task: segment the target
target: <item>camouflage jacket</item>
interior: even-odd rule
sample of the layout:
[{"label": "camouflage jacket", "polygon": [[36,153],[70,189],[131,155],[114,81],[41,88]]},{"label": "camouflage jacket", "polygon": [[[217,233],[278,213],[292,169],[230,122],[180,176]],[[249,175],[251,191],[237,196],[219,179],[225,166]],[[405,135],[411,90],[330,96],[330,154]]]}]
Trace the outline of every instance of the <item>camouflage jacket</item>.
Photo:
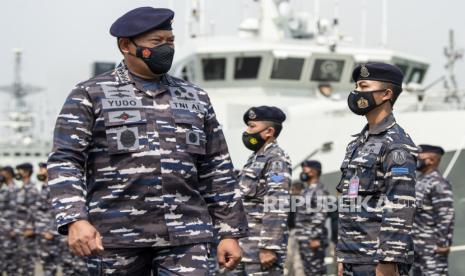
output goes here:
[{"label": "camouflage jacket", "polygon": [[211,241],[214,233],[221,237],[243,237],[247,232],[247,223],[226,142],[207,93],[194,85],[165,74],[160,81],[158,89],[147,90],[131,76],[123,62],[114,70],[95,77],[76,86],[69,95],[58,117],[55,129],[53,150],[48,160],[49,184],[59,232],[66,235],[68,223],[81,219],[90,221],[102,235],[104,247],[147,247],[170,246]]},{"label": "camouflage jacket", "polygon": [[324,204],[326,198],[329,194],[324,184],[318,182],[310,185],[305,189],[302,195],[305,200],[305,205],[296,207],[295,223],[296,235],[298,240],[303,240],[307,241],[314,240],[320,240],[322,245],[328,245],[328,231],[326,227],[327,211]]},{"label": "camouflage jacket", "polygon": [[37,202],[39,198],[39,191],[34,183],[29,183],[17,189],[14,194],[15,197],[12,202],[13,207],[14,211],[14,227],[17,232],[22,234],[25,230],[30,229],[35,231],[37,211]]},{"label": "camouflage jacket", "polygon": [[12,230],[11,223],[11,217],[12,215],[10,203],[10,192],[8,188],[7,184],[0,184],[1,185],[0,190],[0,240],[2,240],[5,236],[8,233]]},{"label": "camouflage jacket", "polygon": [[354,141],[349,143],[341,168],[342,178],[336,189],[341,193],[339,210],[338,241],[336,251],[338,262],[349,263],[371,264],[381,262],[413,263],[413,253],[412,228],[415,209],[415,177],[417,149],[411,139],[396,122],[392,113],[369,131],[367,125]]},{"label": "camouflage jacket", "polygon": [[[291,162],[287,154],[275,142],[267,145],[264,150],[250,156],[239,176],[240,180],[240,186],[248,221],[249,221],[250,236],[241,240],[244,246],[244,261],[257,261],[257,253],[258,249],[268,249],[280,252],[286,250],[288,233],[287,225],[289,190],[291,179]],[[267,210],[265,203],[270,203]]]},{"label": "camouflage jacket", "polygon": [[417,208],[414,223],[414,236],[415,250],[435,252],[436,246],[447,247],[452,245],[452,239],[454,223],[454,217],[453,196],[451,184],[436,170],[430,173],[421,175],[418,179],[416,187],[416,192]]},{"label": "camouflage jacket", "polygon": [[58,235],[56,228],[56,224],[52,210],[50,191],[48,185],[43,185],[41,191],[39,195],[39,200],[35,203],[37,204],[36,227],[36,233],[39,235],[43,233],[47,232],[54,235]]}]

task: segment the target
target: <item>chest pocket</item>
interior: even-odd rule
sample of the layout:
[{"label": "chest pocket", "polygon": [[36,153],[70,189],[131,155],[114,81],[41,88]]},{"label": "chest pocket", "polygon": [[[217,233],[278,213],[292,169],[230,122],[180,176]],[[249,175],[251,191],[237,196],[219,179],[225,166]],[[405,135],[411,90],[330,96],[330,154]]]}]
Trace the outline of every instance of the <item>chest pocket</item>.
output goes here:
[{"label": "chest pocket", "polygon": [[134,109],[132,110],[104,110],[105,128],[108,146],[108,150],[109,154],[120,154],[145,151],[148,147],[147,128],[147,124],[145,112],[141,109]]},{"label": "chest pocket", "polygon": [[384,175],[377,175],[379,167],[378,163],[378,154],[370,153],[362,153],[355,157],[349,162],[348,166],[353,173],[352,175],[356,174],[359,178],[359,188],[358,193],[362,195],[367,194],[377,194],[383,192],[384,184]]},{"label": "chest pocket", "polygon": [[204,131],[204,120],[195,113],[194,112],[175,110],[173,114],[174,121],[176,125],[176,147],[178,151],[183,151],[195,154],[205,155],[206,151],[206,135]]},{"label": "chest pocket", "polygon": [[256,198],[264,194],[265,183],[261,178],[261,173],[263,169],[260,164],[266,165],[263,163],[259,163],[255,162],[251,167],[243,169],[240,180],[240,183],[242,194],[246,199],[251,199]]}]

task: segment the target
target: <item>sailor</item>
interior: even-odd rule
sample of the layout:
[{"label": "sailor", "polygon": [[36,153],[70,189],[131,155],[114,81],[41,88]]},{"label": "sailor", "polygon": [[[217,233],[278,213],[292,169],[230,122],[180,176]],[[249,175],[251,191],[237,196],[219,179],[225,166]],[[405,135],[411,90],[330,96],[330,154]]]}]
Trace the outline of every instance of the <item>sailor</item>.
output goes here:
[{"label": "sailor", "polygon": [[306,187],[303,193],[303,202],[307,203],[302,206],[298,206],[296,210],[296,237],[299,242],[299,250],[305,274],[306,275],[326,275],[326,268],[324,262],[326,248],[329,246],[328,235],[328,231],[326,227],[327,211],[325,204],[325,199],[329,194],[324,184],[319,180],[322,172],[322,166],[320,162],[315,160],[307,160],[301,163],[302,169],[300,176],[300,180],[304,183]]},{"label": "sailor", "polygon": [[21,182],[21,186],[16,194],[14,222],[17,240],[18,242],[18,250],[15,256],[19,267],[17,272],[21,275],[34,275],[35,263],[37,248],[35,236],[36,232],[37,201],[39,197],[39,192],[35,184],[32,180],[33,166],[29,163],[24,163],[16,166],[16,179]]},{"label": "sailor", "polygon": [[172,30],[174,11],[162,8],[142,7],[130,11],[118,18],[110,28],[124,59],[115,69],[80,83],[71,91],[58,117],[55,129],[53,150],[48,160],[49,182],[59,233],[67,235],[70,248],[80,256],[89,256],[88,265],[91,275],[112,275],[203,275],[207,274],[208,245],[216,234],[220,240],[217,250],[219,264],[232,270],[241,259],[241,252],[237,239],[247,235],[247,223],[233,167],[224,136],[207,93],[199,87],[167,74],[172,64],[174,53],[174,36]]},{"label": "sailor", "polygon": [[286,118],[284,112],[277,107],[265,106],[249,108],[242,117],[248,129],[243,133],[242,141],[247,148],[253,152],[243,168],[239,176],[241,190],[250,230],[250,236],[239,240],[243,251],[243,261],[236,271],[236,275],[282,275],[286,254],[286,250],[288,239],[288,230],[287,226],[289,193],[291,178],[291,162],[288,156],[278,144],[277,139],[282,129],[282,124]]},{"label": "sailor", "polygon": [[57,232],[51,207],[50,192],[47,182],[48,182],[48,175],[46,165],[47,164],[42,162],[38,164],[39,166],[39,170],[37,174],[37,179],[41,185],[41,189],[38,200],[36,201],[37,207],[36,206],[37,212],[35,227],[36,227],[38,250],[38,257],[43,269],[44,275],[54,276],[57,272],[57,268],[60,261],[60,244],[61,246],[60,238]]},{"label": "sailor", "polygon": [[352,76],[357,88],[347,96],[349,108],[355,114],[365,116],[368,123],[348,146],[341,167],[342,177],[337,187],[340,197],[338,243],[336,249],[337,260],[339,264],[339,275],[390,275],[407,275],[413,260],[413,251],[412,228],[415,209],[415,174],[417,149],[408,134],[397,124],[392,109],[402,90],[403,73],[395,66],[383,63],[370,63],[356,66]]},{"label": "sailor", "polygon": [[2,248],[0,254],[2,263],[0,266],[3,270],[7,275],[14,275],[18,270],[18,265],[16,261],[17,249],[18,248],[15,227],[15,214],[16,194],[18,190],[14,178],[15,175],[14,170],[11,166],[5,166],[0,169],[0,176],[3,180],[3,184],[0,189],[1,197],[0,201],[2,201],[1,213],[0,216],[3,221],[0,226],[0,240]]},{"label": "sailor", "polygon": [[448,256],[452,242],[454,219],[453,194],[451,185],[438,170],[444,151],[441,147],[432,145],[419,145],[420,150],[417,169],[420,173],[416,187],[417,208],[415,216],[413,232],[415,249],[414,276],[429,275],[448,275]]}]

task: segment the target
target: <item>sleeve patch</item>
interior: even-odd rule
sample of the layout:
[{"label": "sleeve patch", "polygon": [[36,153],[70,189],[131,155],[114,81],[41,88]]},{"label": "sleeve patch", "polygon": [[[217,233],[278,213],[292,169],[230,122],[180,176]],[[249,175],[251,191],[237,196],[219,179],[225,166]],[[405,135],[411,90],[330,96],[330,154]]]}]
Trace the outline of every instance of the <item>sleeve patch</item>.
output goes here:
[{"label": "sleeve patch", "polygon": [[403,165],[407,160],[407,155],[406,151],[402,150],[394,150],[392,153],[392,159],[395,164],[399,165]]}]

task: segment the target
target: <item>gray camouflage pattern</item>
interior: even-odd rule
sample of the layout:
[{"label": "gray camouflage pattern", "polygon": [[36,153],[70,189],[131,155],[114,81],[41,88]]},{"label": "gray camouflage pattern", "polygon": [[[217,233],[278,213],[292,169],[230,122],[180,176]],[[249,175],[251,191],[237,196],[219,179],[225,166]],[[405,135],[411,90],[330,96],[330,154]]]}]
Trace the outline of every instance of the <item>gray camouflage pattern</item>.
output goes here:
[{"label": "gray camouflage pattern", "polygon": [[[282,271],[284,264],[287,251],[288,233],[287,223],[288,211],[280,207],[289,208],[289,190],[291,179],[291,162],[288,156],[279,146],[275,141],[265,146],[263,150],[253,154],[249,158],[239,176],[241,192],[249,224],[250,233],[248,237],[240,239],[239,241],[243,251],[242,265],[237,270],[238,275],[242,269],[249,275],[267,275],[273,271]],[[258,270],[255,268],[260,268],[259,261],[259,249],[266,249],[274,251],[277,255],[278,259],[274,267],[266,271]],[[265,200],[274,198],[276,202],[272,206],[275,210],[266,210],[264,207]]]},{"label": "gray camouflage pattern", "polygon": [[[349,143],[344,160],[341,166],[342,176],[341,180],[337,187],[341,202],[339,212],[338,241],[336,249],[337,261],[345,263],[358,264],[373,264],[381,261],[411,264],[413,260],[413,249],[412,230],[415,207],[415,177],[417,148],[408,135],[395,121],[394,116],[391,114],[369,131],[367,125],[361,133],[356,135],[356,139]],[[349,186],[356,187],[356,182],[360,183],[355,191],[360,199],[354,198],[354,194],[349,194]],[[350,211],[349,208],[351,203],[360,208]],[[366,206],[359,203],[366,202]]]},{"label": "gray camouflage pattern", "polygon": [[[304,270],[306,275],[326,275],[326,267],[324,263],[325,251],[329,244],[328,237],[328,231],[325,224],[328,216],[325,208],[320,210],[317,207],[324,207],[323,203],[329,194],[324,184],[319,182],[317,183],[311,184],[303,191],[303,196],[306,200],[310,200],[310,206],[305,205],[297,207],[295,217],[295,236],[299,244],[299,252]],[[309,244],[311,240],[319,240],[321,245],[317,250],[312,250]]]},{"label": "gray camouflage pattern", "polygon": [[104,248],[125,248],[162,247],[196,243],[211,242],[214,233],[221,237],[243,237],[247,232],[247,223],[226,142],[207,93],[194,85],[167,75],[162,76],[159,89],[145,90],[138,81],[134,81],[123,62],[114,71],[108,72],[77,85],[69,95],[58,117],[55,129],[53,150],[48,159],[49,183],[59,232],[66,235],[68,223],[82,219],[90,221],[102,235]]},{"label": "gray camouflage pattern", "polygon": [[433,276],[440,275],[448,275],[448,268],[447,255],[442,255],[435,252],[437,247],[448,247],[452,245],[452,241],[454,225],[454,219],[455,213],[453,205],[453,194],[451,185],[437,170],[430,173],[420,175],[417,182],[416,191],[417,208],[414,221],[413,235],[415,247],[414,275],[429,275]]}]

